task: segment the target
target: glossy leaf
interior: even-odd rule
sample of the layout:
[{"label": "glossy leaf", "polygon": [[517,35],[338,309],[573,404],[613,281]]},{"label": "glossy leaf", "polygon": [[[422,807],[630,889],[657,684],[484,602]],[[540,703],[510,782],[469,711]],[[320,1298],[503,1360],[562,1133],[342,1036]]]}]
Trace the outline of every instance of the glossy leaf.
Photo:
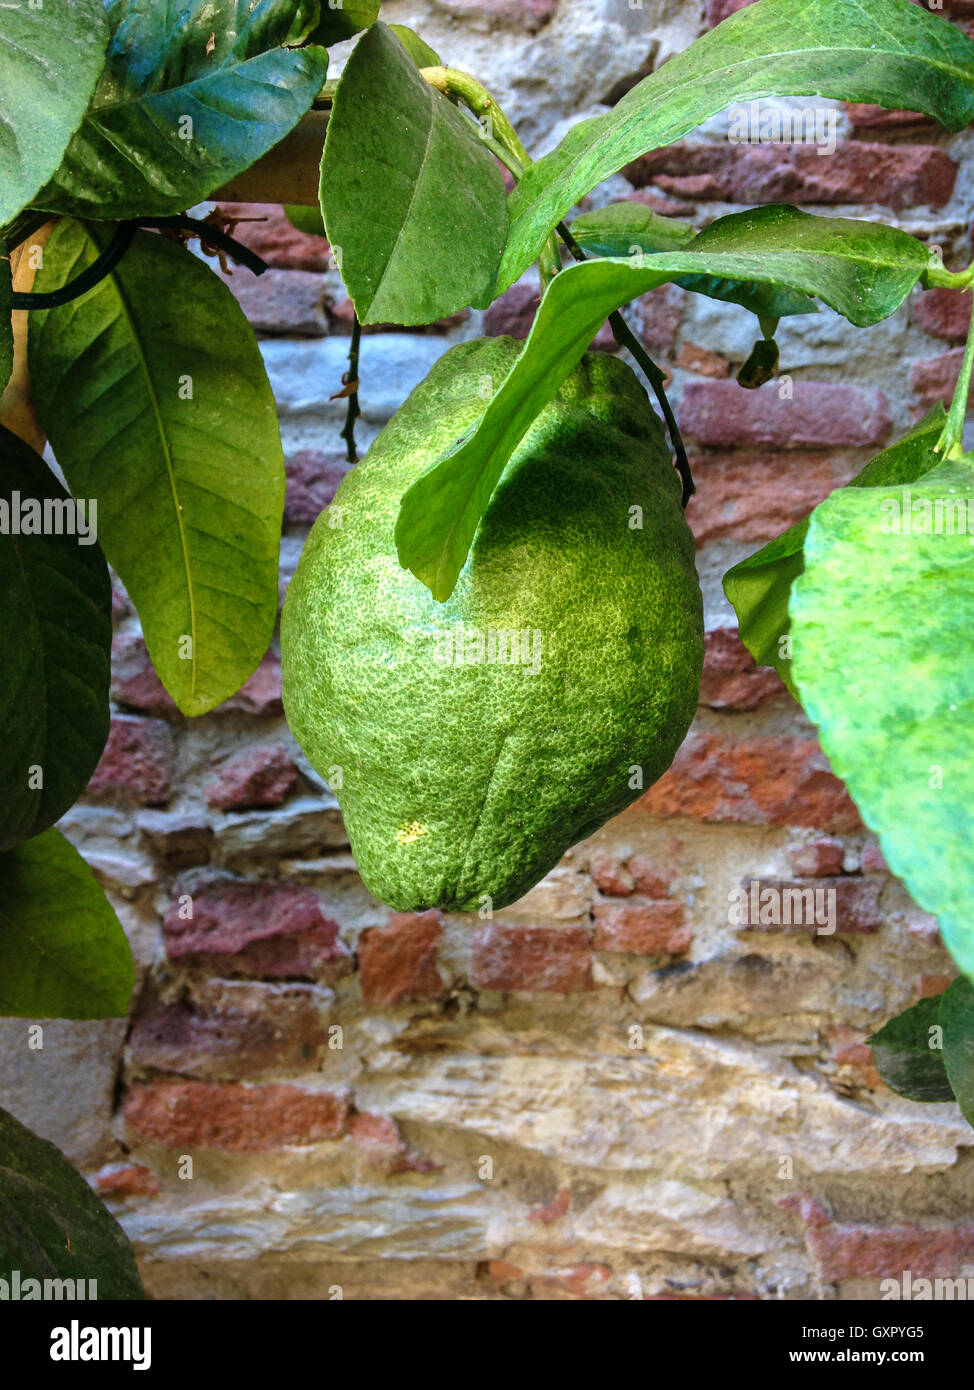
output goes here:
[{"label": "glossy leaf", "polygon": [[[602,209],[583,214],[571,224],[571,233],[582,249],[592,256],[623,257],[684,249],[694,240],[696,233],[691,224],[660,215],[639,203],[629,201],[609,205]],[[761,317],[775,318],[817,312],[817,306],[811,298],[787,287],[727,280],[707,275],[676,276],[673,283],[684,289],[721,301],[737,303]],[[771,209],[756,209],[755,214],[767,215]]]},{"label": "glossy leaf", "polygon": [[389,24],[389,29],[398,39],[419,68],[437,66],[442,66],[442,58],[417,33],[406,25],[396,24]]},{"label": "glossy leaf", "polygon": [[0,60],[0,225],[9,221],[33,199],[38,190],[57,170],[66,146],[82,120],[104,64],[109,30],[101,0],[48,0],[42,7],[25,3],[3,5]]},{"label": "glossy leaf", "polygon": [[292,225],[305,234],[323,236],[325,235],[323,219],[319,208],[297,205],[284,205],[283,211]]},{"label": "glossy leaf", "polygon": [[93,1019],[125,1016],[134,985],[134,971],[129,943],[115,914],[83,857],[56,829],[50,829],[0,856],[0,1017]]},{"label": "glossy leaf", "polygon": [[847,219],[816,217],[785,205],[736,214],[717,220],[684,249],[641,258],[593,260],[562,270],[547,289],[523,351],[472,433],[423,473],[405,493],[396,533],[400,562],[420,578],[442,602],[452,592],[480,520],[510,456],[531,423],[573,368],[610,312],[647,291],[690,272],[788,286],[816,295],[859,326],[876,322],[894,310],[928,267],[928,254],[922,243],[895,229]]},{"label": "glossy leaf", "polygon": [[939,1021],[943,1029],[943,1056],[947,1077],[963,1114],[970,1124],[974,1125],[974,990],[967,979],[961,977],[949,987],[941,999]]},{"label": "glossy leaf", "polygon": [[874,1063],[884,1083],[898,1094],[917,1102],[950,1102],[955,1097],[945,1068],[939,1017],[942,996],[924,999],[891,1020],[868,1041],[872,1048]]},{"label": "glossy leaf", "polygon": [[[22,1299],[30,1296],[23,1281],[30,1279],[42,1281],[35,1297],[54,1298],[96,1297],[100,1300],[142,1300],[144,1295],[133,1252],[122,1230],[80,1174],[53,1144],[32,1133],[7,1112],[0,1109],[0,1269],[8,1282],[19,1272]],[[73,1282],[52,1284],[49,1291],[43,1288],[45,1280]],[[74,1281],[85,1280],[84,1292]]]},{"label": "glossy leaf", "polygon": [[878,833],[886,860],[920,906],[938,918],[944,941],[963,972],[974,973],[974,814],[970,796],[969,741],[974,709],[974,667],[969,658],[974,612],[974,456],[941,464],[911,483],[867,488],[842,488],[813,512],[804,546],[805,570],[792,586],[793,675],[805,712],[818,726],[821,743],[836,775],[844,780],[867,825]]},{"label": "glossy leaf", "polygon": [[[803,550],[809,522],[808,516],[724,574],[723,587],[737,614],[741,639],[759,665],[774,667],[792,694],[797,698],[791,670],[790,643],[786,640],[790,631],[788,607],[792,583],[804,570]],[[873,487],[891,483],[910,483],[938,465],[940,457],[932,452],[947,419],[943,405],[938,403],[910,433],[867,464],[848,487]]]},{"label": "glossy leaf", "polygon": [[[202,714],[233,694],[254,670],[271,640],[278,605],[277,568],[284,488],[284,469],[275,405],[254,335],[230,290],[201,260],[168,239],[142,232],[110,276],[82,297],[56,309],[31,312],[28,345],[33,397],[59,463],[75,496],[98,498],[99,540],[139,611],[150,655],[163,682],[184,714]],[[95,258],[110,233],[68,220],[59,224],[48,242],[34,289],[50,289],[70,279]]]},{"label": "glossy leaf", "polygon": [[385,25],[375,24],[357,44],[344,71],[333,104],[322,162],[320,196],[329,241],[340,250],[341,273],[362,323],[388,322],[406,325],[432,322],[469,304],[484,308],[489,303],[507,232],[506,198],[500,169],[478,133],[478,127],[421,77],[415,64]]},{"label": "glossy leaf", "polygon": [[853,5],[829,0],[760,0],[736,13],[645,78],[606,113],[574,125],[556,149],[529,167],[511,198],[511,232],[499,279],[499,292],[515,282],[537,256],[548,234],[586,193],[641,154],[672,143],[732,103],[768,96],[814,95],[922,111],[954,132],[974,120],[974,42],[957,28],[906,0],[859,0]]},{"label": "glossy leaf", "polygon": [[82,517],[41,458],[18,437],[0,426],[0,692],[0,852],[52,825],[75,802],[90,778],[108,738],[111,628],[111,584],[105,559],[95,540],[96,517],[85,504]]},{"label": "glossy leaf", "polygon": [[130,0],[109,0],[106,6],[111,32],[106,65],[85,118],[67,148],[62,165],[32,203],[41,209],[102,219],[174,214],[202,201],[265,154],[295,126],[319,92],[327,71],[327,53],[320,47],[285,47],[302,41],[315,17],[318,0],[186,0],[175,14],[173,6]]},{"label": "glossy leaf", "polygon": [[380,0],[341,0],[340,4],[332,0],[321,0],[320,19],[311,32],[310,39],[312,43],[328,46],[350,39],[357,33],[374,23],[378,16],[380,8]]}]

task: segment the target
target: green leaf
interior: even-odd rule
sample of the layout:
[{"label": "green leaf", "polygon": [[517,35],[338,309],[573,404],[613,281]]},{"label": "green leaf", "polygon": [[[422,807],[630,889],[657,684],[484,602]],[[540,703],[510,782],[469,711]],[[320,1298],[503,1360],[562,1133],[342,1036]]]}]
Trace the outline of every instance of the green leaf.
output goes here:
[{"label": "green leaf", "polygon": [[0,611],[5,616],[0,628],[0,852],[48,828],[73,804],[88,782],[108,738],[111,628],[111,584],[105,559],[95,540],[96,518],[86,504],[80,519],[72,501],[39,456],[18,437],[0,426]]},{"label": "green leaf", "polygon": [[891,1020],[867,1041],[873,1050],[874,1062],[883,1082],[897,1093],[916,1102],[933,1102],[954,1101],[954,1094],[945,1069],[944,1052],[939,1045],[940,1033],[938,1016],[943,996],[924,999]]},{"label": "green leaf", "polygon": [[105,68],[86,116],[67,148],[61,167],[32,202],[41,209],[102,219],[173,214],[203,200],[268,152],[295,126],[319,92],[328,68],[324,49],[285,47],[302,41],[318,8],[315,0],[185,0],[177,7],[132,0],[106,0],[111,36]]},{"label": "green leaf", "polygon": [[556,149],[529,167],[510,200],[511,233],[499,278],[499,292],[511,285],[536,258],[551,230],[588,191],[643,153],[672,143],[732,103],[769,96],[814,95],[922,111],[955,132],[974,120],[974,43],[955,27],[906,0],[859,0],[854,4],[837,4],[835,0],[760,0],[733,15],[641,81],[608,112],[573,126]]},{"label": "green leaf", "polygon": [[943,1057],[947,1077],[963,1114],[969,1123],[974,1125],[974,990],[967,979],[961,978],[952,983],[942,997],[940,1002],[939,1021],[943,1029]]},{"label": "green leaf", "polygon": [[[139,611],[153,664],[181,711],[201,715],[233,694],[254,670],[271,640],[278,605],[277,570],[284,489],[284,467],[274,402],[255,337],[229,289],[201,260],[168,239],[142,232],[110,276],[82,297],[56,309],[31,312],[28,342],[32,394],[41,420],[74,495],[97,498],[100,542]],[[34,289],[48,291],[73,277],[95,258],[111,234],[107,228],[60,222],[48,242]]]},{"label": "green leaf", "polygon": [[887,862],[921,907],[938,917],[945,943],[963,972],[974,973],[974,815],[970,794],[969,742],[974,709],[974,666],[969,659],[974,618],[974,456],[941,464],[910,484],[840,489],[818,506],[811,518],[804,548],[805,570],[792,586],[793,675],[805,711],[818,726],[821,743],[836,775],[844,780],[867,825],[877,832]]},{"label": "green leaf", "polygon": [[[803,550],[809,522],[808,516],[724,574],[723,587],[737,614],[741,639],[759,665],[774,667],[794,697],[799,698],[792,677],[790,655],[786,655],[790,644],[783,641],[791,629],[788,608],[792,583],[804,570]],[[946,422],[946,410],[939,402],[911,432],[871,461],[847,487],[874,487],[889,483],[905,483],[914,481],[942,461],[932,450]]]},{"label": "green leaf", "polygon": [[329,240],[339,253],[342,275],[362,324],[389,322],[405,325],[428,323],[470,304],[483,308],[489,303],[507,232],[506,198],[500,169],[478,132],[479,128],[420,76],[415,64],[385,25],[374,24],[354,49],[337,88],[322,160],[320,198]]},{"label": "green leaf", "polygon": [[87,864],[75,848],[55,829],[50,829],[0,856],[0,1017],[93,1019],[125,1016],[134,984],[134,970],[128,941],[117,918]]},{"label": "green leaf", "polygon": [[[21,1281],[21,1296],[26,1298],[25,1279],[40,1279],[44,1298],[69,1298],[93,1296],[89,1281],[96,1281],[98,1300],[142,1300],[144,1295],[132,1250],[121,1228],[81,1176],[53,1144],[32,1133],[7,1112],[0,1109],[0,1270],[8,1281],[17,1270]],[[84,1293],[74,1284],[43,1289],[43,1280],[85,1280]]]},{"label": "green leaf", "polygon": [[7,222],[32,201],[39,188],[55,173],[67,145],[83,118],[105,60],[109,29],[100,0],[50,0],[45,5],[33,7],[26,3],[4,5],[0,57],[0,225]]},{"label": "green leaf", "polygon": [[[602,209],[581,215],[571,225],[571,233],[582,249],[590,255],[606,257],[624,257],[685,249],[697,236],[691,224],[660,215],[639,203],[629,201],[609,205]],[[779,317],[817,312],[817,306],[808,296],[785,287],[727,280],[705,275],[676,276],[673,283],[684,289],[719,300],[739,304],[761,317]],[[767,215],[769,209],[757,209],[756,214]]]},{"label": "green leaf", "polygon": [[322,216],[319,208],[296,205],[284,205],[283,211],[292,225],[305,234],[312,235],[325,236],[325,231]]},{"label": "green leaf", "polygon": [[387,27],[394,33],[419,68],[444,65],[441,58],[414,30],[405,25],[398,24],[391,24]]},{"label": "green leaf", "polygon": [[330,0],[321,0],[321,12],[320,19],[309,36],[312,43],[328,46],[345,41],[374,23],[379,14],[380,0],[343,0],[337,4]]},{"label": "green leaf", "polygon": [[12,278],[9,259],[4,255],[0,255],[0,394],[1,396],[10,378],[13,368],[13,341],[11,311]]},{"label": "green leaf", "polygon": [[507,462],[528,427],[573,368],[610,312],[645,292],[688,272],[782,285],[814,293],[857,325],[872,324],[894,311],[927,268],[928,254],[922,243],[895,229],[848,219],[816,217],[784,204],[736,214],[717,220],[683,249],[637,258],[593,260],[561,271],[547,289],[523,351],[471,434],[424,472],[405,493],[396,532],[400,560],[442,601],[452,592],[478,525]]}]

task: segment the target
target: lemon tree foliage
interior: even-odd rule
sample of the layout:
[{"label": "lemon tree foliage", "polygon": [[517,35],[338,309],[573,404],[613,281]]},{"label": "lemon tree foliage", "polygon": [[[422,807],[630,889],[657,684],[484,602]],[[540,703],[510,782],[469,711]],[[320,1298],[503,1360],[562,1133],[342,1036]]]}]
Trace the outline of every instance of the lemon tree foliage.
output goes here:
[{"label": "lemon tree foliage", "polygon": [[[477,75],[455,71],[412,29],[383,24],[379,0],[188,0],[176,6],[133,0],[48,0],[0,9],[0,389],[14,372],[16,408],[0,404],[0,594],[0,1013],[85,1018],[124,1013],[133,979],[122,928],[81,857],[53,826],[86,784],[108,732],[109,562],[134,600],[158,674],[185,716],[205,714],[239,689],[265,653],[274,630],[284,477],[280,432],[259,348],[228,287],[182,240],[197,234],[255,265],[226,227],[187,220],[230,180],[282,177],[295,225],[328,238],[357,313],[346,380],[320,382],[321,397],[348,396],[347,444],[370,384],[357,359],[360,323],[427,324],[466,306],[486,307],[537,259],[544,291],[528,340],[466,341],[439,360],[313,529],[282,615],[286,711],[311,760],[337,787],[364,878],[392,906],[478,909],[511,901],[665,770],[693,714],[701,668],[700,593],[682,507],[693,487],[663,377],[618,312],[632,299],[666,282],[752,311],[760,336],[739,380],[755,385],[778,370],[777,321],[828,306],[861,327],[894,314],[914,287],[972,285],[971,269],[946,270],[918,239],[880,223],[810,215],[786,204],[737,212],[702,230],[629,203],[566,217],[604,178],[742,99],[809,95],[921,111],[955,132],[974,120],[974,40],[910,0],[756,0],[642,80],[605,114],[578,124],[536,163]],[[955,1100],[974,1121],[974,841],[966,753],[974,702],[969,639],[974,613],[971,537],[974,473],[961,439],[974,353],[972,336],[949,413],[939,407],[800,523],[725,577],[744,638],[759,662],[775,664],[820,730],[823,746],[910,892],[937,919],[963,975],[938,1001],[925,1001],[876,1033],[876,1061],[889,1084],[915,1100]],[[30,1185],[31,1142],[0,1118],[0,1260],[69,1273],[56,1251],[70,1220],[54,1177]],[[63,527],[11,525],[25,498],[53,516],[97,505],[97,531],[89,547]],[[30,393],[59,475],[11,431],[34,431],[12,311],[27,310]],[[629,366],[585,351],[606,318],[658,397],[669,440]],[[297,167],[289,134],[313,105],[329,114],[320,164]],[[54,218],[31,295],[14,294],[8,259]],[[120,1297],[135,1287],[110,1247],[92,1240],[93,1264]],[[347,43],[341,77],[327,82],[329,45]],[[894,514],[943,524],[883,527]],[[319,206],[298,206],[311,180]]]}]

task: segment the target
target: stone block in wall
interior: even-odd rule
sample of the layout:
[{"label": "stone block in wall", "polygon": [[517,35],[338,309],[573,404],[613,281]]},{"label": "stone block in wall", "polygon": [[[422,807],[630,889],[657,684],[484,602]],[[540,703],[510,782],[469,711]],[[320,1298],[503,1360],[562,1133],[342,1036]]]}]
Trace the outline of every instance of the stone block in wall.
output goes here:
[{"label": "stone block in wall", "polygon": [[345,1130],[349,1103],[346,1094],[280,1083],[250,1085],[161,1078],[147,1083],[135,1083],[128,1089],[124,1109],[126,1129],[131,1139],[180,1150],[198,1148],[238,1152],[268,1152],[294,1145],[306,1145],[340,1137]]}]

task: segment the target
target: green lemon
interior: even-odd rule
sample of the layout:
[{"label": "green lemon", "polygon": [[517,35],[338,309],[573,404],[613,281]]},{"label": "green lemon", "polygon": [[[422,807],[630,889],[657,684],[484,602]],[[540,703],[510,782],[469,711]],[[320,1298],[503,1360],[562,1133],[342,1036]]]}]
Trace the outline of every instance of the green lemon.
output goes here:
[{"label": "green lemon", "polygon": [[662,428],[631,368],[609,356],[588,353],[534,424],[506,466],[452,596],[442,604],[398,561],[394,533],[401,495],[419,474],[474,424],[522,347],[508,338],[461,343],[443,356],[345,480],[309,535],[281,617],[285,702],[289,724],[314,766],[336,791],[362,878],[373,895],[397,910],[501,908],[522,896],[576,843],[637,798],[670,764],[696,709],[703,654],[702,601],[694,566],[694,549]]}]

